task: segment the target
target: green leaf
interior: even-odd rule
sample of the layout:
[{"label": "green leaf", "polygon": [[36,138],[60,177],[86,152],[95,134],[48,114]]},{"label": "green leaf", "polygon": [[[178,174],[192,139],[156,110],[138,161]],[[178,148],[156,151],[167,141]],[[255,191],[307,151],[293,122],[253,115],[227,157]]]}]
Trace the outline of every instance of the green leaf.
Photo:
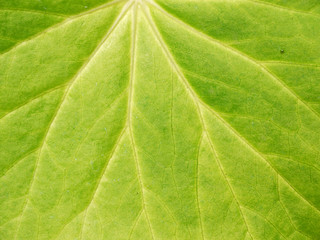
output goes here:
[{"label": "green leaf", "polygon": [[8,240],[135,239],[320,239],[320,4],[318,0],[156,0],[109,1],[105,0],[0,0],[0,239]]}]

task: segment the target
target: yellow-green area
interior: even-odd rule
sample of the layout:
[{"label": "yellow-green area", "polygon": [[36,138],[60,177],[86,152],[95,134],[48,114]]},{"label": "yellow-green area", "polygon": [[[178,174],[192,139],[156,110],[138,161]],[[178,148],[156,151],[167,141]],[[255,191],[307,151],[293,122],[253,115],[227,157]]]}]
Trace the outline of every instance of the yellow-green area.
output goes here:
[{"label": "yellow-green area", "polygon": [[315,0],[116,0],[0,0],[0,240],[144,240],[197,240],[320,239],[320,2]]}]

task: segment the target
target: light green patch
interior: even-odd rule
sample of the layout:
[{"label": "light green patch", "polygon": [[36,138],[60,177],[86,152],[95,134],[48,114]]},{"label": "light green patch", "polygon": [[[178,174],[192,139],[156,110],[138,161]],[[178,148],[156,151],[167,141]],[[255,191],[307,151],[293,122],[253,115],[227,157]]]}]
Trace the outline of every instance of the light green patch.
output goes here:
[{"label": "light green patch", "polygon": [[20,0],[0,1],[0,240],[49,240],[178,239],[227,239],[290,239],[294,240],[320,239],[320,4],[315,0],[302,1],[258,0],[130,0],[45,1]]}]

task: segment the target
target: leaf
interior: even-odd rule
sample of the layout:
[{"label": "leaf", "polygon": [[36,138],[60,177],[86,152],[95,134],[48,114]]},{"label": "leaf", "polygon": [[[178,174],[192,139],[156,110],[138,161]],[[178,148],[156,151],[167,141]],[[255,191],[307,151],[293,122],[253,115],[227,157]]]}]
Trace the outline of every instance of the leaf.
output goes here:
[{"label": "leaf", "polygon": [[65,1],[0,0],[0,239],[187,239],[320,239],[320,27],[320,2],[315,0],[294,0],[290,1],[268,0],[195,0],[119,1],[97,0]]}]

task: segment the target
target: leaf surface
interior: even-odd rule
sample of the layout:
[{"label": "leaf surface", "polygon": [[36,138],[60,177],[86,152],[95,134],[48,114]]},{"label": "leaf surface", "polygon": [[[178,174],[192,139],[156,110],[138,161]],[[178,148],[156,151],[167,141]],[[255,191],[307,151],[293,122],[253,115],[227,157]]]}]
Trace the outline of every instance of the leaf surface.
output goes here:
[{"label": "leaf surface", "polygon": [[302,1],[254,0],[205,0],[109,1],[105,0],[71,1],[4,1],[0,0],[0,239],[28,240],[39,239],[240,239],[320,239],[320,27],[320,4],[315,0]]}]

